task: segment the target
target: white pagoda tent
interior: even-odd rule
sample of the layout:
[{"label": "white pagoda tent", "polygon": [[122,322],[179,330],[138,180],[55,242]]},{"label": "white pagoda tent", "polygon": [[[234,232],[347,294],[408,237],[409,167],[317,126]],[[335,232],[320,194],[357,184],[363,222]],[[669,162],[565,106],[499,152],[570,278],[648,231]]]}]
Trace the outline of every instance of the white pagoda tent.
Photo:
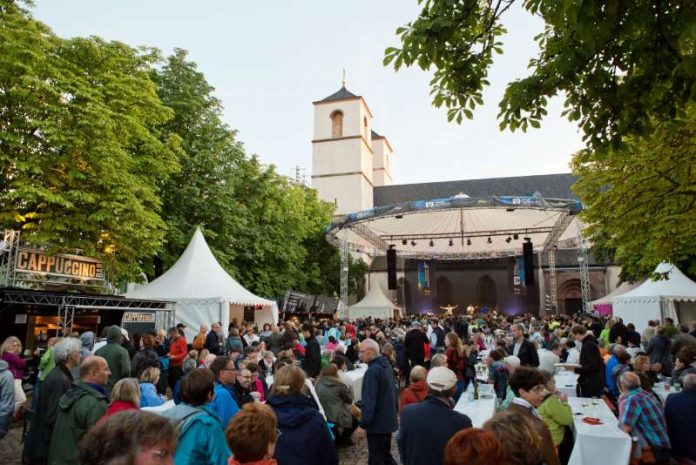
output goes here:
[{"label": "white pagoda tent", "polygon": [[384,294],[378,285],[373,285],[365,297],[360,301],[353,305],[348,307],[347,312],[347,318],[354,320],[360,318],[365,318],[369,317],[382,319],[386,319],[394,316],[394,310],[398,310],[398,307],[391,302]]},{"label": "white pagoda tent", "polygon": [[278,320],[278,307],[274,301],[258,297],[246,289],[224,270],[212,253],[200,229],[197,228],[188,246],[173,266],[158,278],[147,284],[138,287],[126,293],[126,297],[131,298],[168,300],[175,302],[174,320],[187,325],[187,339],[194,337],[202,323],[210,327],[213,322],[221,322],[225,332],[231,320],[236,318],[240,323],[248,318],[253,308],[253,320],[260,326],[266,323],[276,324]]},{"label": "white pagoda tent", "polygon": [[689,322],[696,319],[696,283],[688,278],[675,266],[669,263],[661,263],[654,272],[662,274],[667,273],[666,279],[655,280],[650,279],[634,289],[614,298],[612,303],[614,316],[621,317],[625,323],[633,323],[640,334],[647,327],[649,320],[658,320],[664,322],[664,318],[671,317],[676,323],[680,320]]},{"label": "white pagoda tent", "polygon": [[645,281],[639,281],[635,282],[622,282],[616,289],[604,296],[591,302],[594,309],[602,315],[611,315],[612,311],[612,303],[614,298],[624,294],[641,285]]}]

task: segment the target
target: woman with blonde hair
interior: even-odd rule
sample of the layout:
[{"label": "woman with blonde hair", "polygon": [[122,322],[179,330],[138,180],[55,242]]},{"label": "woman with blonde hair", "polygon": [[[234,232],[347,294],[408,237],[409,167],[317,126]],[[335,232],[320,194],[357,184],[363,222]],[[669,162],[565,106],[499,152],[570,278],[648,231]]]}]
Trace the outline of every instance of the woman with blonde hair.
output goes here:
[{"label": "woman with blonde hair", "polygon": [[160,378],[160,371],[158,368],[150,367],[144,370],[140,376],[140,381],[139,385],[140,393],[141,407],[152,407],[159,406],[165,403],[166,399],[164,397],[157,394],[156,386]]},{"label": "woman with blonde hair", "polygon": [[454,402],[458,401],[461,393],[465,391],[467,383],[466,382],[465,371],[468,357],[466,349],[458,335],[454,332],[449,332],[445,337],[445,356],[447,360],[447,367],[454,372],[457,377],[456,390],[454,396]]},{"label": "woman with blonde hair", "polygon": [[8,363],[8,368],[14,379],[14,389],[15,403],[14,412],[16,416],[20,409],[26,402],[27,398],[22,386],[22,382],[26,361],[21,357],[22,345],[19,339],[13,336],[6,338],[0,347],[0,358]]},{"label": "woman with blonde hair", "polygon": [[140,388],[137,378],[123,378],[116,383],[113,389],[110,397],[111,401],[106,411],[101,419],[96,423],[99,425],[105,421],[105,419],[119,412],[131,410],[138,410],[141,405]]},{"label": "woman with blonde hair", "polygon": [[278,429],[281,433],[278,439],[276,451],[276,458],[279,464],[290,463],[302,463],[308,465],[338,465],[338,455],[330,434],[328,426],[311,398],[306,395],[305,381],[306,375],[302,369],[293,365],[285,365],[276,372],[271,394],[266,403],[274,410],[278,420]]}]

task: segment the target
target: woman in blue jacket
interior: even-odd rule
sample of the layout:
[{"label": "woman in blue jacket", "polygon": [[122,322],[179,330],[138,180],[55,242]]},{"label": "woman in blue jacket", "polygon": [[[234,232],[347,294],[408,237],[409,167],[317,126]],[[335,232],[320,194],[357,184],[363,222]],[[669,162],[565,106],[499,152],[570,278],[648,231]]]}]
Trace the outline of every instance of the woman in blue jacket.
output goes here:
[{"label": "woman in blue jacket", "polygon": [[275,451],[275,457],[279,465],[338,465],[338,455],[327,425],[323,417],[318,411],[315,403],[305,394],[305,373],[299,367],[292,365],[286,365],[278,370],[275,376],[271,395],[266,404],[272,407],[277,417],[280,434]]},{"label": "woman in blue jacket", "polygon": [[159,368],[149,367],[144,370],[140,376],[139,383],[141,399],[140,407],[153,407],[162,405],[166,402],[165,398],[157,393],[156,387],[160,378],[160,372]]},{"label": "woman in blue jacket", "polygon": [[205,368],[193,369],[181,382],[181,393],[182,403],[164,412],[164,416],[174,421],[179,431],[178,444],[174,458],[174,465],[227,465],[228,458],[231,454],[224,434],[223,426],[217,415],[204,406],[213,399],[214,379],[212,372]]}]

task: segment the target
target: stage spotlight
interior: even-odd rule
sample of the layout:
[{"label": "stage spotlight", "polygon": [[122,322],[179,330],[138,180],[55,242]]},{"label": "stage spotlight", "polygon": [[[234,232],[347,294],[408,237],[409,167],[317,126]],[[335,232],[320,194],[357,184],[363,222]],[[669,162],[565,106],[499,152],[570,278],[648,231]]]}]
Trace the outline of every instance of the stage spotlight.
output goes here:
[{"label": "stage spotlight", "polygon": [[415,241],[411,241],[411,245],[414,246],[416,246],[417,243]]},{"label": "stage spotlight", "polygon": [[513,234],[513,238],[514,240],[518,240],[519,239],[519,235],[517,234]]},{"label": "stage spotlight", "polygon": [[467,239],[467,246],[471,246],[472,244],[471,240],[469,239]]},{"label": "stage spotlight", "polygon": [[402,245],[407,245],[408,242],[407,239],[403,239],[402,241]]},{"label": "stage spotlight", "polygon": [[429,245],[430,247],[434,247],[434,241],[432,240],[430,240]]},{"label": "stage spotlight", "polygon": [[449,245],[450,247],[454,246],[453,240],[451,238],[449,241]]},{"label": "stage spotlight", "polygon": [[487,242],[488,244],[492,244],[492,240],[491,237],[488,237]]},{"label": "stage spotlight", "polygon": [[512,238],[508,236],[506,240],[507,243],[510,243],[512,240]]}]

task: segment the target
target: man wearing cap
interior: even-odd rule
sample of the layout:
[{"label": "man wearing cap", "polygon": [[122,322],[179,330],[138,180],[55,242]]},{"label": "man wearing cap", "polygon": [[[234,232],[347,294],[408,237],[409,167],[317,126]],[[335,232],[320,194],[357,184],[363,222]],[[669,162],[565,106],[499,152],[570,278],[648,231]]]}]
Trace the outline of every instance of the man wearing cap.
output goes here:
[{"label": "man wearing cap", "polygon": [[123,334],[120,327],[116,325],[109,326],[107,334],[107,344],[95,352],[95,355],[101,357],[106,360],[110,373],[106,386],[105,386],[107,393],[110,393],[114,386],[120,379],[130,377],[131,371],[130,358],[127,350],[121,345],[123,338]]},{"label": "man wearing cap", "polygon": [[445,367],[437,367],[430,370],[427,376],[428,395],[421,403],[408,405],[402,409],[400,417],[400,427],[397,437],[397,442],[403,465],[442,465],[445,447],[450,438],[463,429],[472,427],[472,423],[469,417],[453,410],[453,404],[452,397],[456,390],[457,377],[453,371]]}]

